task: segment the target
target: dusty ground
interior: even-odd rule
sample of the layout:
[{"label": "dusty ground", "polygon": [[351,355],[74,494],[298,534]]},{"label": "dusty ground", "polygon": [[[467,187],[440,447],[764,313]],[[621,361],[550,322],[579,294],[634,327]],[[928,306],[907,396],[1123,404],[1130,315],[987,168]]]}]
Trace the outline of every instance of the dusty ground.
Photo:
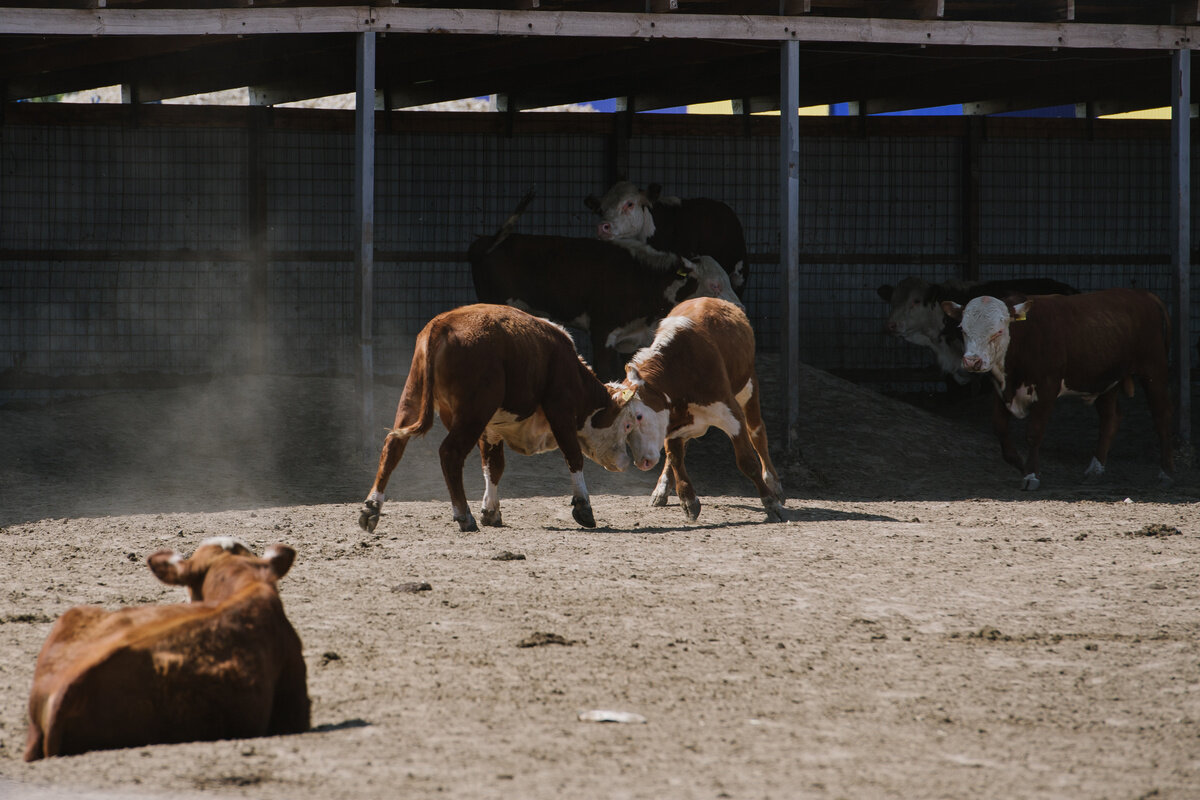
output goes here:
[{"label": "dusty ground", "polygon": [[[378,531],[366,536],[354,523],[374,470],[356,457],[350,382],[312,379],[227,379],[191,389],[114,394],[0,415],[0,796],[98,798],[195,795],[276,798],[1192,798],[1200,796],[1200,547],[1197,473],[1184,469],[1174,490],[1153,490],[1154,450],[1141,396],[1130,402],[1106,484],[1079,486],[1095,429],[1092,411],[1066,402],[1056,413],[1041,493],[1024,495],[986,430],[986,399],[938,416],[807,370],[802,437],[809,467],[787,474],[788,520],[771,525],[715,432],[689,452],[704,508],[697,524],[686,523],[678,506],[647,507],[654,474],[609,475],[587,465],[599,529],[583,531],[570,520],[567,475],[558,454],[510,459],[502,490],[506,527],[464,535],[453,525],[436,461],[437,430],[405,455]],[[315,730],[292,737],[148,747],[23,764],[24,709],[36,654],[54,618],[73,604],[121,605],[179,600],[146,569],[145,556],[164,545],[185,551],[216,534],[235,534],[260,550],[276,540],[296,546],[300,556],[281,586],[288,614],[304,641]],[[597,709],[635,712],[645,724],[584,722],[579,713]],[[380,429],[389,422],[398,388],[380,386]],[[474,459],[466,470],[473,506],[482,494]],[[534,634],[553,634],[566,643],[518,646]],[[400,590],[427,581],[429,591]]]}]

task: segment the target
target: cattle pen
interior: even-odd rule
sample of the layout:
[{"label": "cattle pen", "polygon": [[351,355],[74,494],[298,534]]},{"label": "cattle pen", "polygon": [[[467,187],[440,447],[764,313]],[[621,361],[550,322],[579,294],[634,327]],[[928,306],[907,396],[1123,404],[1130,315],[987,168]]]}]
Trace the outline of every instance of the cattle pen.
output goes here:
[{"label": "cattle pen", "polygon": [[[1170,367],[1180,453],[1190,455],[1200,302],[1192,280],[1192,65],[1198,2],[891,0],[519,0],[472,4],[290,0],[0,0],[0,576],[0,797],[99,800],[146,798],[828,798],[1189,798],[1200,795],[1200,628],[1197,624],[1200,469],[1181,457],[1171,487],[1156,486],[1154,430],[1142,391],[1120,400],[1121,420],[1103,481],[1081,480],[1097,427],[1095,409],[1064,397],[1046,432],[1036,493],[1000,457],[986,386],[952,397],[928,350],[886,335],[879,286],[901,281],[1054,279],[1085,292],[1127,286],[1158,294],[1175,319]],[[507,458],[503,526],[459,531],[442,481],[441,424],[408,445],[376,527],[356,523],[422,327],[437,315],[476,300],[467,253],[476,237],[494,234],[532,188],[520,234],[593,238],[596,220],[584,201],[620,179],[730,206],[746,233],[748,277],[742,297],[755,334],[757,391],[787,504],[769,520],[751,481],[736,470],[730,441],[714,429],[687,449],[700,515],[650,504],[658,469],[612,473],[584,464],[595,528],[578,525],[561,452]],[[38,652],[58,617],[78,604],[114,609],[180,602],[147,567],[156,550],[187,554],[212,536],[297,554],[278,592],[303,646],[312,729],[296,734],[123,748],[23,763],[28,705]],[[117,86],[121,103],[59,102],[65,93]],[[464,474],[470,508],[491,488],[470,456]],[[661,113],[722,99],[729,114]],[[176,101],[236,89],[238,105]],[[595,360],[588,334],[563,320],[585,359]],[[340,94],[343,109],[295,107]],[[1157,107],[1160,118],[1113,118]],[[444,110],[450,100],[486,111]]]}]

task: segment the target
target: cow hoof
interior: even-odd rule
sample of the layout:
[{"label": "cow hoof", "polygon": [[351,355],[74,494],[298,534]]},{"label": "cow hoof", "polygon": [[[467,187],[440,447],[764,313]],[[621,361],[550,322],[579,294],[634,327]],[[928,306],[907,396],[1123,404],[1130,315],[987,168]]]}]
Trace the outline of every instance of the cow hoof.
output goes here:
[{"label": "cow hoof", "polygon": [[686,516],[689,521],[694,522],[697,520],[701,509],[701,505],[697,498],[693,498],[685,500],[681,498],[681,505]]},{"label": "cow hoof", "polygon": [[484,526],[493,527],[503,527],[501,512],[499,508],[492,511],[486,509],[481,509],[481,521]]},{"label": "cow hoof", "polygon": [[776,498],[763,498],[763,504],[767,513],[767,522],[784,522],[782,503]]},{"label": "cow hoof", "polygon": [[456,517],[455,520],[459,524],[461,532],[478,532],[478,527],[475,518],[469,514],[464,518],[460,518]]},{"label": "cow hoof", "polygon": [[668,494],[665,492],[654,491],[650,498],[650,505],[653,507],[666,507],[668,500]]},{"label": "cow hoof", "polygon": [[379,521],[381,505],[376,501],[366,501],[358,519],[358,526],[369,533],[375,530]]},{"label": "cow hoof", "polygon": [[1105,467],[1094,456],[1083,475],[1082,481],[1086,484],[1093,484],[1099,482],[1105,474]]},{"label": "cow hoof", "polygon": [[1021,489],[1024,491],[1036,491],[1040,486],[1040,480],[1035,473],[1031,473],[1023,478]]},{"label": "cow hoof", "polygon": [[587,500],[579,498],[572,499],[572,516],[579,525],[586,528],[595,528],[596,524],[590,504]]}]

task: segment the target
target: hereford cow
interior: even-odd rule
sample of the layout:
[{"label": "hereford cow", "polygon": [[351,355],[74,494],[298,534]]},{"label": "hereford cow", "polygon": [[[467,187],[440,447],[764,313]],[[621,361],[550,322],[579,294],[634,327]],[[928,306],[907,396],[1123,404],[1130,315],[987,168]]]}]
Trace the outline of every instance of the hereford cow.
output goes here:
[{"label": "hereford cow", "polygon": [[728,274],[731,286],[739,298],[744,296],[748,273],[744,233],[738,217],[727,204],[707,198],[683,198],[662,196],[660,185],[651,183],[645,193],[631,182],[622,181],[615,184],[598,200],[593,194],[585,199],[585,204],[602,218],[597,227],[597,237],[606,240],[631,240],[643,242],[659,250],[678,254],[688,258],[706,254],[714,258]]},{"label": "hereford cow", "polygon": [[502,526],[498,489],[505,465],[504,444],[525,456],[560,448],[567,462],[573,486],[572,515],[581,526],[596,526],[582,470],[584,454],[610,471],[623,471],[630,462],[626,441],[638,406],[614,386],[603,385],[578,355],[570,336],[561,327],[508,306],[477,304],[442,313],[429,322],[418,336],[408,377],[400,399],[393,430],[386,436],[376,476],[359,518],[360,527],[372,532],[378,523],[387,484],[411,437],[428,432],[438,413],[449,432],[439,448],[443,475],[451,498],[453,518],[464,532],[478,530],[464,493],[462,472],[467,452],[478,444],[486,487],[481,514],[484,526]]},{"label": "hereford cow", "polygon": [[[964,367],[974,373],[990,373],[997,391],[993,421],[1004,459],[1023,473],[1022,489],[1033,490],[1040,486],[1038,452],[1056,397],[1079,394],[1087,402],[1095,402],[1100,418],[1100,436],[1084,479],[1102,476],[1118,422],[1117,392],[1121,388],[1131,397],[1136,376],[1147,395],[1161,449],[1160,483],[1168,484],[1174,467],[1170,441],[1170,405],[1168,395],[1168,350],[1170,322],[1164,303],[1151,292],[1131,289],[1112,289],[1073,296],[1035,296],[1014,304],[989,296],[976,297],[963,307],[949,300],[943,304],[946,313],[960,320],[965,342]],[[1009,432],[1009,415],[1027,419],[1028,457],[1022,460],[1012,442]]]},{"label": "hereford cow", "polygon": [[635,242],[605,242],[592,239],[512,234],[503,229],[494,237],[479,237],[471,246],[468,253],[477,296],[481,302],[511,305],[588,331],[593,350],[592,361],[598,375],[605,379],[619,378],[624,359],[618,354],[631,354],[652,340],[654,324],[681,300],[696,296],[718,296],[737,302],[725,273],[712,258],[685,259]]},{"label": "hereford cow", "polygon": [[976,297],[987,295],[1004,298],[1011,295],[1076,294],[1077,290],[1066,284],[1049,279],[1034,278],[972,282],[954,280],[933,284],[917,277],[906,277],[894,287],[885,284],[878,287],[877,294],[892,307],[885,328],[889,334],[931,349],[937,358],[938,365],[956,384],[964,386],[971,382],[973,376],[963,367],[963,338],[956,321],[943,312],[942,303],[947,300],[963,305]]},{"label": "hereford cow", "polygon": [[151,744],[299,733],[310,727],[310,706],[300,640],[285,616],[276,583],[293,564],[295,550],[276,543],[259,559],[243,544],[229,538],[206,540],[187,560],[173,551],[161,550],[148,557],[149,566],[162,582],[186,587],[192,602],[171,605],[134,607],[111,611],[92,606],[75,606],[57,619],[38,657],[29,704],[29,730],[24,760]]},{"label": "hereford cow", "polygon": [[[725,432],[733,442],[737,466],[756,486],[770,521],[782,521],[783,491],[770,457],[766,432],[760,408],[761,385],[756,377],[754,335],[746,316],[739,307],[719,299],[701,298],[683,302],[659,323],[653,344],[637,353],[628,366],[624,386],[648,408],[636,421],[630,441],[638,468],[648,470],[658,461],[658,442],[666,447],[666,463],[652,496],[652,505],[665,505],[672,472],[685,516],[694,522],[701,509],[686,469],[684,459],[687,441],[704,435],[711,425]],[[653,449],[652,458],[636,457]]]}]

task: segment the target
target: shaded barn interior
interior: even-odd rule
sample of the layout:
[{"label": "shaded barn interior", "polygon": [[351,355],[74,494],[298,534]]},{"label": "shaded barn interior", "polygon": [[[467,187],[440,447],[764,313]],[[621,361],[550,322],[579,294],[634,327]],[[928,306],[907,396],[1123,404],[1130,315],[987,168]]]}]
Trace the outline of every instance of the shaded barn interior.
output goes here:
[{"label": "shaded barn interior", "polygon": [[[353,115],[348,112],[292,109],[74,105],[10,104],[0,138],[0,270],[6,326],[0,330],[4,398],[36,401],[57,390],[112,385],[155,385],[189,376],[231,373],[350,375],[354,372]],[[929,279],[1049,276],[1085,290],[1134,285],[1168,296],[1171,282],[1166,170],[1169,146],[1165,122],[876,117],[804,119],[800,136],[801,360],[882,389],[937,388],[929,351],[882,334],[886,309],[875,288],[913,274]],[[659,181],[670,194],[719,198],[735,208],[745,229],[751,267],[746,303],[763,352],[778,352],[780,341],[778,130],[774,119],[640,115],[630,132],[614,131],[610,114],[524,114],[511,126],[497,115],[381,111],[376,138],[375,367],[381,377],[406,372],[414,336],[432,315],[475,299],[465,252],[474,236],[493,233],[531,185],[538,197],[518,223],[522,233],[593,236],[594,220],[582,198],[605,187],[617,146],[624,150],[622,169],[637,182]],[[1191,320],[1200,319],[1194,292]]]}]

